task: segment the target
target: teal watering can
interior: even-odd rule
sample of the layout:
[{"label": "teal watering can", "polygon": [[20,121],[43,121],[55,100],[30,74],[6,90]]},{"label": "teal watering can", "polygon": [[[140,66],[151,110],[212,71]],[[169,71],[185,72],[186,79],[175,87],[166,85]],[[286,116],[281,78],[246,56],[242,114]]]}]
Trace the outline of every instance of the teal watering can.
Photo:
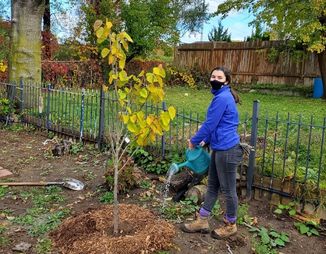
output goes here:
[{"label": "teal watering can", "polygon": [[187,167],[192,171],[197,174],[205,174],[208,170],[208,169],[210,162],[210,156],[202,147],[198,146],[193,149],[187,149],[186,152],[186,161],[182,163],[179,164],[173,163],[170,168],[170,172],[172,169],[173,173],[177,173],[182,167]]}]

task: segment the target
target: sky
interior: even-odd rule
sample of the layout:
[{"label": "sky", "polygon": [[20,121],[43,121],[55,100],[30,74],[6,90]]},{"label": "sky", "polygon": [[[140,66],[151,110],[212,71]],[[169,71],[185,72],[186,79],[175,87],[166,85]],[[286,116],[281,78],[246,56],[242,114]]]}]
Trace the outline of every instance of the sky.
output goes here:
[{"label": "sky", "polygon": [[[231,34],[231,41],[243,41],[245,37],[251,35],[252,28],[248,24],[253,20],[253,16],[246,11],[236,12],[232,10],[226,18],[222,20],[222,24],[225,30],[227,28],[229,33]],[[72,31],[75,25],[77,20],[74,15],[70,14],[76,12],[77,6],[73,6],[69,11],[69,13],[61,14],[56,14],[53,18],[61,21],[56,23],[55,32],[62,41],[70,35],[67,31]],[[203,34],[202,41],[208,41],[208,35],[215,25],[217,27],[220,17],[214,17],[208,22],[204,24]],[[201,41],[201,33],[190,33],[188,32],[181,37],[181,43],[189,43],[197,41]],[[205,0],[205,2],[208,6],[209,12],[214,13],[217,9],[218,5],[226,0]],[[0,0],[0,3],[4,2],[9,0]],[[8,14],[10,17],[10,8],[8,8]]]},{"label": "sky", "polygon": [[[226,18],[222,20],[222,24],[224,29],[228,29],[228,33],[231,33],[231,41],[243,41],[245,37],[251,36],[252,28],[248,24],[253,20],[253,16],[246,11],[236,12],[232,10]],[[203,41],[208,41],[208,33],[212,30],[214,26],[217,27],[220,16],[212,18],[208,23],[204,24],[203,35]],[[197,41],[201,41],[201,33],[187,33],[181,37],[181,43],[189,43]],[[217,10],[217,6],[225,0],[204,0],[208,5],[209,12],[213,13]]]}]

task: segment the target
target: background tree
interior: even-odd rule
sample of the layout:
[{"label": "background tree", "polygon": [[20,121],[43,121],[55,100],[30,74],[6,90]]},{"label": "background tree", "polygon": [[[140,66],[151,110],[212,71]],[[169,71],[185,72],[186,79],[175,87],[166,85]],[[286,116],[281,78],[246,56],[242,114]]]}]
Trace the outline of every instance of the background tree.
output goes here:
[{"label": "background tree", "polygon": [[194,0],[123,0],[106,0],[98,1],[87,1],[82,8],[85,14],[85,22],[81,19],[80,26],[85,26],[85,38],[87,42],[93,43],[97,40],[92,32],[92,26],[96,19],[100,19],[104,21],[107,16],[114,23],[114,28],[118,31],[122,28],[132,37],[134,42],[130,47],[127,57],[127,61],[131,60],[134,56],[146,56],[155,49],[157,45],[164,44],[173,46],[179,41],[180,35],[186,31],[193,32],[199,32],[203,22],[208,20],[210,16],[207,9],[208,5],[203,5]]},{"label": "background tree", "polygon": [[212,30],[209,32],[208,37],[209,41],[223,41],[230,42],[231,40],[231,34],[228,33],[228,29],[225,29],[225,31],[221,21],[218,22],[218,26],[216,29],[215,25]]},{"label": "background tree", "polygon": [[255,22],[264,24],[272,31],[277,34],[279,39],[293,40],[304,45],[308,51],[314,52],[317,54],[323,82],[324,97],[326,100],[326,52],[325,48],[326,42],[326,1],[320,0],[294,1],[280,0],[276,1],[258,0],[253,1],[239,0],[227,0],[218,6],[217,14],[221,14],[224,18],[232,10],[248,9],[255,17]]},{"label": "background tree", "polygon": [[12,17],[11,40],[11,52],[9,70],[9,82],[18,82],[20,78],[34,82],[36,84],[40,84],[41,82],[41,23],[44,11],[45,4],[44,0],[12,0]]},{"label": "background tree", "polygon": [[249,37],[245,38],[245,41],[253,41],[257,40],[264,41],[268,41],[270,38],[269,33],[265,31],[260,23],[254,23],[254,29],[252,31],[251,36],[247,36]]}]

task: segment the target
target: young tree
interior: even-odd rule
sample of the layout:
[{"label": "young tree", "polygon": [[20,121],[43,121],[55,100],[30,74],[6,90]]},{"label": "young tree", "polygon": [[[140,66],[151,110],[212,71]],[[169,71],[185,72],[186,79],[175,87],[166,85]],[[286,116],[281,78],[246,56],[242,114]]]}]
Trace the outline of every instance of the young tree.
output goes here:
[{"label": "young tree", "polygon": [[236,10],[247,9],[256,16],[255,22],[265,24],[272,31],[278,33],[279,39],[288,39],[296,41],[306,46],[308,51],[314,52],[317,54],[324,87],[324,98],[326,99],[326,46],[326,1],[322,0],[293,1],[281,0],[276,1],[258,0],[250,1],[242,0],[227,0],[218,6],[217,14],[222,14],[224,18],[231,10],[235,9]]},{"label": "young tree", "polygon": [[214,25],[214,28],[209,32],[208,37],[209,41],[223,41],[230,42],[231,40],[231,34],[228,33],[228,29],[225,29],[225,31],[221,21],[218,22],[218,26],[217,29]]},{"label": "young tree", "polygon": [[[138,76],[130,75],[124,70],[126,61],[126,53],[129,48],[129,43],[133,42],[130,36],[125,32],[116,33],[112,31],[112,23],[108,21],[104,22],[97,20],[94,24],[94,29],[99,45],[99,50],[102,58],[107,61],[111,69],[109,73],[108,84],[111,90],[115,95],[117,99],[118,113],[115,120],[116,124],[116,128],[107,135],[110,142],[110,149],[111,159],[114,169],[114,234],[118,233],[119,218],[118,211],[118,180],[119,172],[121,172],[128,162],[127,160],[122,166],[122,159],[127,150],[129,144],[134,143],[139,147],[155,141],[157,135],[163,135],[163,132],[169,130],[170,122],[175,116],[176,112],[173,107],[169,107],[166,111],[162,111],[156,114],[145,115],[146,102],[160,103],[164,97],[164,91],[163,91],[165,72],[162,66],[154,67],[152,72],[145,73],[141,72]],[[131,142],[126,143],[127,137]],[[106,91],[109,88],[105,86]]]}]

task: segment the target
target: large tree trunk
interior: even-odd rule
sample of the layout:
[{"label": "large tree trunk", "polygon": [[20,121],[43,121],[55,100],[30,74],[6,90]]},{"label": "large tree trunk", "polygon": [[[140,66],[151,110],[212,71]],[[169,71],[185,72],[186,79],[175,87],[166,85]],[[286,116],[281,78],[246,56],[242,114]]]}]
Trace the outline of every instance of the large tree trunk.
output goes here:
[{"label": "large tree trunk", "polygon": [[31,81],[32,83],[40,85],[41,83],[41,27],[44,10],[44,0],[12,0],[12,23],[11,46],[11,53],[9,71],[9,78],[10,82],[18,82],[20,78],[27,81]]},{"label": "large tree trunk", "polygon": [[326,99],[326,50],[324,50],[324,51],[318,54],[318,58],[319,66],[321,74],[321,76],[323,83],[323,98]]}]

